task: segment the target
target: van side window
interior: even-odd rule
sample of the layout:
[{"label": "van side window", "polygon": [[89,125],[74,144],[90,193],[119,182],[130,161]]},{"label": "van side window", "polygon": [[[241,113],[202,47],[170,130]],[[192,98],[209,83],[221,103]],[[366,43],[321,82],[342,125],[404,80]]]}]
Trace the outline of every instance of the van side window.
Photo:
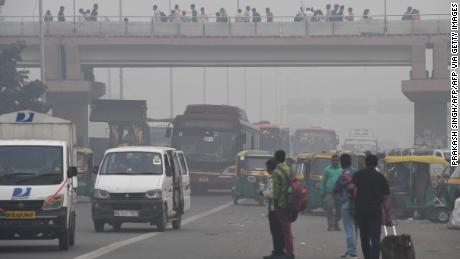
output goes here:
[{"label": "van side window", "polygon": [[183,170],[183,175],[187,175],[188,173],[188,169],[185,159],[184,155],[181,153],[179,153],[178,156],[181,166]]}]

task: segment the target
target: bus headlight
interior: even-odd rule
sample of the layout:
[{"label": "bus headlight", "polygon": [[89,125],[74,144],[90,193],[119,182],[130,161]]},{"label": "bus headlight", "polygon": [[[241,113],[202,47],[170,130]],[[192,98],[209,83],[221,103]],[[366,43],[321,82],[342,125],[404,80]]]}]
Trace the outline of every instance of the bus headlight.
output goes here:
[{"label": "bus headlight", "polygon": [[145,195],[146,198],[151,199],[161,199],[162,197],[162,190],[158,189],[154,189],[156,190],[151,190],[146,192]]},{"label": "bus headlight", "polygon": [[42,210],[51,210],[60,209],[62,206],[64,199],[64,195],[62,194],[58,194],[60,195],[55,195],[47,197],[44,202],[42,206]]},{"label": "bus headlight", "polygon": [[104,190],[96,189],[94,191],[94,198],[97,199],[108,199],[110,196],[109,192]]}]

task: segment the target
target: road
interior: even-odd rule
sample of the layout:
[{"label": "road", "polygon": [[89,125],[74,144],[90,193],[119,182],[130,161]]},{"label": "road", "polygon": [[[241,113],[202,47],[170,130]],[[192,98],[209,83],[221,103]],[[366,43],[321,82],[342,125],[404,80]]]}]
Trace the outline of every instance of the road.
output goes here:
[{"label": "road", "polygon": [[[265,208],[257,206],[255,202],[245,201],[240,205],[231,205],[229,196],[220,194],[216,196],[199,196],[193,197],[192,208],[186,215],[185,224],[181,230],[175,231],[168,229],[165,233],[156,232],[154,227],[143,224],[125,224],[120,232],[115,232],[107,225],[105,233],[94,233],[90,214],[90,202],[81,200],[78,207],[77,238],[75,247],[65,252],[57,250],[57,241],[0,241],[0,258],[13,258],[17,259],[28,258],[38,259],[69,258],[85,259],[89,258],[120,259],[124,258],[175,259],[245,259],[260,258],[271,251],[271,244]],[[294,229],[296,258],[314,259],[337,259],[344,251],[344,232],[326,232],[326,222],[324,217],[318,216],[301,216],[294,224]],[[457,258],[460,251],[460,231],[448,230],[444,225],[436,224],[426,221],[405,221],[399,221],[398,231],[411,234],[416,248],[417,259],[452,259]]]}]

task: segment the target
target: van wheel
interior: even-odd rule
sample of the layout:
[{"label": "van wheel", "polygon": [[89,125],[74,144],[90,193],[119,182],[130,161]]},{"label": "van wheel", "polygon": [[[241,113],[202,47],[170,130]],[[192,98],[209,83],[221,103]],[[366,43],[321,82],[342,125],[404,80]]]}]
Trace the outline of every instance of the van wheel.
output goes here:
[{"label": "van wheel", "polygon": [[75,236],[76,222],[76,218],[75,214],[73,214],[71,224],[71,228],[70,232],[71,231],[69,239],[69,244],[70,246],[74,246],[75,244]]},{"label": "van wheel", "polygon": [[166,228],[167,224],[167,217],[168,219],[167,212],[167,206],[163,206],[162,211],[162,215],[161,215],[159,220],[157,224],[158,231],[160,232],[164,232]]},{"label": "van wheel", "polygon": [[103,221],[99,220],[94,220],[94,228],[95,232],[103,232],[104,230],[104,225],[105,223]]},{"label": "van wheel", "polygon": [[59,249],[62,250],[67,250],[69,249],[70,241],[70,236],[69,231],[70,230],[66,229],[61,233],[60,232],[58,240],[59,244]]},{"label": "van wheel", "polygon": [[172,222],[172,228],[175,230],[177,230],[181,228],[181,217],[183,216],[179,215],[177,219],[173,221]]},{"label": "van wheel", "polygon": [[445,208],[436,208],[434,212],[434,218],[437,222],[445,224],[446,223],[449,221],[450,211]]}]

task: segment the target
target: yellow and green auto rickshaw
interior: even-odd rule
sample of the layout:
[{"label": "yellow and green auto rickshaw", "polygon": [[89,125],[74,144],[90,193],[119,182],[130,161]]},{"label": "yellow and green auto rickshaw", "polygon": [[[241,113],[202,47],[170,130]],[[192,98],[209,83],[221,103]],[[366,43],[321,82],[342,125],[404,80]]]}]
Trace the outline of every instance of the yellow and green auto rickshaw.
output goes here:
[{"label": "yellow and green auto rickshaw", "polygon": [[436,156],[429,155],[427,156],[387,156],[385,159],[384,173],[388,180],[391,194],[390,196],[392,211],[395,216],[404,218],[413,216],[416,217],[421,216],[436,222],[446,223],[449,219],[450,209],[447,200],[447,194],[445,186],[445,181],[441,181],[443,172],[448,165],[446,160]]},{"label": "yellow and green auto rickshaw", "polygon": [[297,175],[302,174],[304,179],[305,184],[308,190],[308,199],[307,212],[311,212],[316,209],[323,208],[323,203],[322,201],[320,187],[323,173],[325,168],[331,164],[331,159],[335,152],[323,152],[319,153],[304,153],[297,156],[296,161],[296,166],[294,170]]},{"label": "yellow and green auto rickshaw", "polygon": [[449,207],[453,208],[454,206],[455,200],[460,197],[460,167],[456,167],[454,171],[450,176],[447,183],[448,189],[448,193]]},{"label": "yellow and green auto rickshaw", "polygon": [[77,148],[77,158],[78,184],[77,191],[78,195],[88,196],[92,196],[94,184],[93,186],[93,172],[92,174],[93,166],[93,153],[90,149],[86,148]]},{"label": "yellow and green auto rickshaw", "polygon": [[238,204],[239,199],[253,199],[259,202],[260,206],[264,204],[264,198],[261,194],[261,191],[264,191],[268,180],[268,174],[266,168],[266,161],[273,157],[272,153],[265,151],[252,150],[248,151],[242,151],[237,154],[236,161],[236,175],[234,187],[232,189],[232,193],[234,204]]}]

